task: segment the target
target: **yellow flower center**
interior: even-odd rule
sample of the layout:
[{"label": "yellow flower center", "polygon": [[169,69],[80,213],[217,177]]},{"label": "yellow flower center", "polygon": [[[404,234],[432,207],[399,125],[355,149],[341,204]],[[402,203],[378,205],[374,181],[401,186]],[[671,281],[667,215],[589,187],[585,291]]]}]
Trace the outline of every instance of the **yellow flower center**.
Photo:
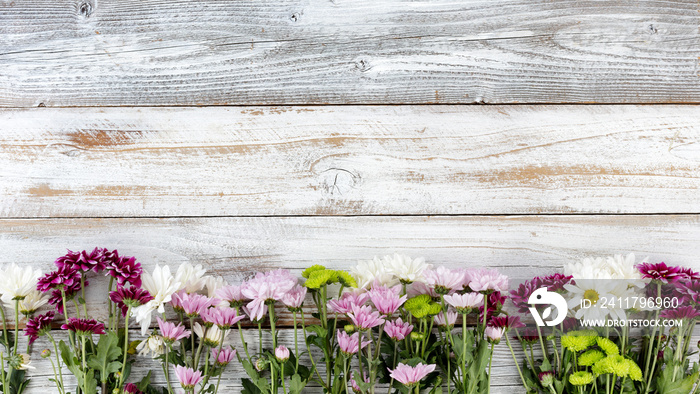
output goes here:
[{"label": "yellow flower center", "polygon": [[596,304],[599,299],[599,294],[596,290],[590,289],[589,289],[584,292],[583,297],[585,299],[589,300],[594,305]]}]

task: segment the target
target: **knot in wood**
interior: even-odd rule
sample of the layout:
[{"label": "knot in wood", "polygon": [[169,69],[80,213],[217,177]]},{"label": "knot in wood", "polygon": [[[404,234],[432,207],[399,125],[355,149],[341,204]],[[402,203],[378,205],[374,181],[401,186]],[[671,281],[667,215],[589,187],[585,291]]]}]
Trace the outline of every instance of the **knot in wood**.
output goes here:
[{"label": "knot in wood", "polygon": [[651,24],[649,25],[648,25],[647,29],[649,32],[649,34],[656,34],[658,31],[656,27],[652,24]]},{"label": "knot in wood", "polygon": [[330,168],[320,173],[320,184],[323,191],[327,194],[333,196],[342,196],[348,193],[352,189],[354,189],[359,178],[359,176],[350,171],[339,168]]},{"label": "knot in wood", "polygon": [[290,20],[293,22],[297,22],[300,18],[300,17],[299,13],[294,13],[290,16]]},{"label": "knot in wood", "polygon": [[79,6],[79,14],[86,18],[90,17],[93,11],[93,7],[91,3],[87,2],[82,2]]},{"label": "knot in wood", "polygon": [[371,66],[368,60],[363,59],[359,59],[361,60],[356,61],[355,66],[362,72],[366,72],[370,70],[371,68]]}]

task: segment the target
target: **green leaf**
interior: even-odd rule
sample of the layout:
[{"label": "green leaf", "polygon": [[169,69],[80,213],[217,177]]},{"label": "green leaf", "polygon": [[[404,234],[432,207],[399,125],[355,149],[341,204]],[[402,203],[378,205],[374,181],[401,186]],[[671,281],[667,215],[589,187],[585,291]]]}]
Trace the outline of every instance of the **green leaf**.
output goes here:
[{"label": "green leaf", "polygon": [[290,394],[300,394],[305,386],[306,386],[307,382],[302,380],[299,374],[294,374],[291,379],[289,390]]},{"label": "green leaf", "polygon": [[106,383],[110,374],[120,371],[122,364],[120,361],[114,361],[118,359],[122,352],[118,344],[118,335],[114,332],[108,332],[107,334],[101,335],[97,345],[96,354],[90,356],[87,363],[90,368],[100,372],[101,382]]}]

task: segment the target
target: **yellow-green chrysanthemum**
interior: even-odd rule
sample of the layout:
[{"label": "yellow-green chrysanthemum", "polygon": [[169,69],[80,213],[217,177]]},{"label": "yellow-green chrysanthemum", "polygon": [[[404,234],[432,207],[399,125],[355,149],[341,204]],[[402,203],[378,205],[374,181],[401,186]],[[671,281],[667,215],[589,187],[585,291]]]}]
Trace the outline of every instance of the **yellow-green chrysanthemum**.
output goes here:
[{"label": "yellow-green chrysanthemum", "polygon": [[313,272],[317,271],[321,271],[326,269],[327,268],[321,265],[311,265],[313,266],[309,267],[302,272],[302,277],[308,279]]},{"label": "yellow-green chrysanthemum", "polygon": [[643,378],[643,374],[641,368],[633,361],[629,359],[626,360],[629,366],[629,376],[632,380],[637,381],[641,381]]},{"label": "yellow-green chrysanthemum", "polygon": [[604,353],[598,350],[589,350],[579,356],[578,361],[579,366],[592,366],[597,362],[605,357]]},{"label": "yellow-green chrysanthemum", "polygon": [[562,346],[566,348],[571,351],[581,351],[585,350],[589,347],[594,345],[596,342],[597,333],[595,331],[585,330],[579,331],[573,331],[566,335],[562,336],[561,340]]},{"label": "yellow-green chrysanthemum", "polygon": [[307,280],[304,285],[310,289],[318,289],[325,284],[329,284],[334,283],[338,281],[338,275],[337,271],[324,269],[311,272]]},{"label": "yellow-green chrysanthemum", "polygon": [[354,278],[347,272],[338,270],[337,272],[339,281],[343,286],[351,288],[356,288],[357,284]]},{"label": "yellow-green chrysanthemum", "polygon": [[592,368],[593,372],[598,375],[609,374],[607,373],[613,374],[618,377],[625,377],[629,375],[630,371],[630,364],[627,359],[620,355],[612,355],[604,358],[598,361]]},{"label": "yellow-green chrysanthemum", "polygon": [[607,338],[600,337],[598,338],[597,339],[597,344],[608,356],[615,355],[619,355],[619,348],[614,342]]},{"label": "yellow-green chrysanthemum", "polygon": [[569,376],[569,381],[572,385],[576,386],[580,386],[587,385],[593,382],[594,377],[590,372],[582,371],[574,373]]},{"label": "yellow-green chrysanthemum", "polygon": [[442,312],[442,306],[432,301],[431,297],[428,295],[422,294],[424,295],[419,295],[410,299],[408,299],[404,305],[404,308],[412,314],[416,318],[423,318],[430,315],[435,315]]}]

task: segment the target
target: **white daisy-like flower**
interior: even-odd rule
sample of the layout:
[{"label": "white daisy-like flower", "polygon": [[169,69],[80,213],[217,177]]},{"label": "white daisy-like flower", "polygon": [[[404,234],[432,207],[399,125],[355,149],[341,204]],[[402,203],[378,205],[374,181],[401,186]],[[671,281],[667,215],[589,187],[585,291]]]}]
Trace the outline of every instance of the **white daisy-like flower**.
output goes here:
[{"label": "white daisy-like flower", "polygon": [[15,368],[19,370],[36,369],[35,367],[30,365],[31,363],[31,358],[29,354],[24,353],[20,353],[17,355],[19,360],[19,365]]},{"label": "white daisy-like flower", "polygon": [[612,276],[604,258],[599,257],[597,258],[586,258],[581,261],[582,262],[570,263],[564,266],[564,271],[565,275],[573,276],[574,280],[579,279],[612,279]]},{"label": "white daisy-like flower", "polygon": [[393,256],[389,255],[383,257],[383,262],[387,272],[397,277],[400,281],[405,283],[422,282],[427,281],[424,275],[424,271],[432,268],[432,265],[426,263],[424,258],[421,257],[414,259],[407,255],[395,253]]},{"label": "white daisy-like flower", "polygon": [[222,277],[218,276],[215,277],[208,275],[203,278],[207,292],[208,298],[215,298],[217,290],[229,285]]},{"label": "white daisy-like flower", "polygon": [[393,273],[389,272],[385,264],[378,256],[371,260],[360,260],[356,266],[351,269],[351,274],[355,279],[359,288],[370,288],[375,282],[375,281],[382,285],[385,285],[390,287],[399,283],[399,280]]},{"label": "white daisy-like flower", "polygon": [[[44,293],[37,291],[39,290],[34,289],[22,300],[19,301],[19,312],[26,316],[31,315],[36,312],[39,308],[48,303],[50,293]],[[6,306],[14,310],[15,305],[13,301],[9,303],[6,303]]]},{"label": "white daisy-like flower", "polygon": [[205,285],[205,277],[206,271],[201,264],[194,266],[187,262],[179,266],[175,276],[176,281],[180,283],[180,290],[184,289],[188,293],[194,293],[203,289]]},{"label": "white daisy-like flower", "polygon": [[605,319],[609,316],[620,321],[626,321],[627,317],[624,300],[633,298],[635,294],[630,288],[627,281],[596,279],[577,279],[574,284],[567,284],[563,286],[568,292],[568,307],[570,311],[575,311],[574,316],[578,319],[584,319],[587,321],[599,321]]},{"label": "white daisy-like flower", "polygon": [[41,270],[35,270],[30,266],[21,267],[14,262],[0,271],[0,291],[2,301],[6,304],[12,303],[16,300],[20,300],[29,295],[32,291],[36,289],[38,278],[42,275]]},{"label": "white daisy-like flower", "polygon": [[[631,253],[625,256],[618,254],[606,258],[607,267],[614,279],[618,279],[627,280],[629,284],[641,288],[645,287],[650,281],[650,279],[643,279],[640,271],[636,268],[635,255]],[[639,263],[645,263],[647,259],[646,258]]]},{"label": "white daisy-like flower", "polygon": [[156,358],[161,355],[165,353],[165,343],[161,335],[152,334],[145,340],[140,343],[136,348],[139,352],[139,355],[146,355],[151,354],[152,358]]},{"label": "white daisy-like flower", "polygon": [[226,330],[226,332],[220,329],[215,325],[209,328],[204,327],[198,323],[195,323],[192,330],[200,339],[203,339],[208,346],[213,347],[219,346],[222,340],[225,341],[228,334],[230,330]]},{"label": "white daisy-like flower", "polygon": [[142,275],[142,286],[155,298],[145,304],[134,308],[132,312],[135,319],[141,326],[141,332],[144,336],[151,323],[152,317],[152,312],[157,311],[161,314],[165,312],[164,305],[171,301],[172,295],[181,288],[180,284],[171,273],[169,267],[156,265],[152,274],[145,272]]}]

